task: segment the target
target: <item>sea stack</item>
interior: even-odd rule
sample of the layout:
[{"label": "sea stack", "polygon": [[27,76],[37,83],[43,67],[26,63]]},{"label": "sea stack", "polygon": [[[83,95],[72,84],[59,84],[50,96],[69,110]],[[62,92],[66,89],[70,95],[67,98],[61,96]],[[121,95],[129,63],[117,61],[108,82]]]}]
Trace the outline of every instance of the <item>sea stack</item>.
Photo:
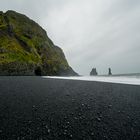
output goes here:
[{"label": "sea stack", "polygon": [[108,75],[112,75],[111,68],[109,68],[108,71]]},{"label": "sea stack", "polygon": [[99,75],[98,74],[96,70],[96,68],[93,68],[90,73],[90,77],[91,76]]}]

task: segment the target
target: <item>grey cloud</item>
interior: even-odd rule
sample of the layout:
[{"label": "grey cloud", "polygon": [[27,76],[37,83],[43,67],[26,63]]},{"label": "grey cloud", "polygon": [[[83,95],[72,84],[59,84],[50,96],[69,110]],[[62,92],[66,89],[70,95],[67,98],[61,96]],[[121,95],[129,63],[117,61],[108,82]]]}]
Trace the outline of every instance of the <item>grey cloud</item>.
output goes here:
[{"label": "grey cloud", "polygon": [[100,74],[106,74],[108,67],[111,67],[114,73],[125,73],[140,72],[140,65],[139,61],[140,57],[139,53],[140,53],[140,14],[140,0],[66,0],[14,0],[0,0],[0,9],[5,11],[9,9],[12,9],[25,14],[37,22],[46,29],[48,34],[55,44],[59,46],[63,49],[70,64],[75,70],[81,74],[89,74],[92,67],[96,67]]}]

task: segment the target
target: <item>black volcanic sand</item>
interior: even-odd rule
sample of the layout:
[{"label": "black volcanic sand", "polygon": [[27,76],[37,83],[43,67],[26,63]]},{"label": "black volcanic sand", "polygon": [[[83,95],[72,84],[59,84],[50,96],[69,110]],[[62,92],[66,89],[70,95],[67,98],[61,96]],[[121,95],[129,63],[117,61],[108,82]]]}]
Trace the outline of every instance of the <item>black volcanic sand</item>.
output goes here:
[{"label": "black volcanic sand", "polygon": [[40,77],[0,77],[0,140],[67,140],[71,139],[78,140],[135,140],[140,140],[140,86],[136,86],[119,84],[115,84],[99,82],[94,82],[53,79],[44,79]]}]

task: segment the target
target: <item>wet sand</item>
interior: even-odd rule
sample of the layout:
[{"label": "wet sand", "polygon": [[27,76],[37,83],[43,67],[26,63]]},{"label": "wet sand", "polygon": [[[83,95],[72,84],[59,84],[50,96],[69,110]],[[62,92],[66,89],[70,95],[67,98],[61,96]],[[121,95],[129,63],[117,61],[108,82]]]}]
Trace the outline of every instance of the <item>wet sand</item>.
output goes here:
[{"label": "wet sand", "polygon": [[117,84],[98,82],[76,81],[72,80],[48,79],[44,79],[41,77],[0,77],[0,140],[67,140],[71,139],[76,140],[139,140],[140,138],[140,86],[120,84]]}]

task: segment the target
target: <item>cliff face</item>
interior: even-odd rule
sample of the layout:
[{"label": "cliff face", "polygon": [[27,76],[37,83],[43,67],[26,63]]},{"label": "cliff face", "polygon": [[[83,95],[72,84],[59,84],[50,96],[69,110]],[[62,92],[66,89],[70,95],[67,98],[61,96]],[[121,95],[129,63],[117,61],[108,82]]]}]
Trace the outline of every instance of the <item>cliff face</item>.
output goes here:
[{"label": "cliff face", "polygon": [[24,15],[18,13],[14,11],[7,11],[6,13],[0,12],[0,75],[77,75],[69,65],[66,59],[62,50],[58,47],[54,45],[52,41],[48,38],[46,31],[43,29],[36,23],[35,22]]}]

